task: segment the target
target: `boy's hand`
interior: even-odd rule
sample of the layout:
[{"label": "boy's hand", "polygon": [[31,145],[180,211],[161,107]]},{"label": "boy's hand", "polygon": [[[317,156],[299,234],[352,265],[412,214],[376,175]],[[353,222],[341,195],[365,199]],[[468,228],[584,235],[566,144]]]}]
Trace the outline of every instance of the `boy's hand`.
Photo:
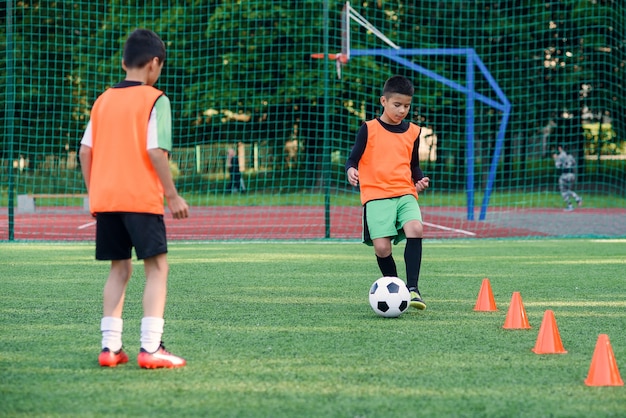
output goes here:
[{"label": "boy's hand", "polygon": [[177,194],[171,198],[166,199],[171,213],[174,219],[183,219],[188,218],[189,214],[189,207],[186,201],[179,195]]},{"label": "boy's hand", "polygon": [[417,193],[419,193],[423,191],[429,187],[429,177],[424,177],[414,184],[415,185]]},{"label": "boy's hand", "polygon": [[355,187],[358,185],[359,181],[359,173],[357,169],[353,167],[350,167],[347,171],[347,177],[348,181],[351,185]]}]

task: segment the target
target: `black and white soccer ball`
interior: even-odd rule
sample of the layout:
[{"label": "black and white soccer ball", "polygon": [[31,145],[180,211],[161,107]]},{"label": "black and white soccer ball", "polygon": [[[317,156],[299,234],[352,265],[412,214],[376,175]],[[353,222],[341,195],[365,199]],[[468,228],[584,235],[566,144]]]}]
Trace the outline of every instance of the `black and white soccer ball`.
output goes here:
[{"label": "black and white soccer ball", "polygon": [[410,293],[403,280],[396,277],[382,277],[375,281],[370,288],[369,297],[370,305],[376,314],[385,317],[398,317],[408,309],[410,301]]}]

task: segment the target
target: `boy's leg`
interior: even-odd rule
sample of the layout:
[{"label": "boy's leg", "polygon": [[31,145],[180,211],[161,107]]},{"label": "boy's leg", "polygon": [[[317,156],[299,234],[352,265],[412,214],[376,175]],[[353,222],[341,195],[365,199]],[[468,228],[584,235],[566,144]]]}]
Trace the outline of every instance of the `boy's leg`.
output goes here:
[{"label": "boy's leg", "polygon": [[391,277],[398,277],[397,269],[395,261],[393,258],[392,252],[391,239],[386,237],[384,238],[377,238],[372,240],[378,265],[381,272],[382,276]]},{"label": "boy's leg", "polygon": [[167,261],[167,254],[165,253],[144,259],[144,266],[146,278],[146,284],[144,289],[143,302],[144,317],[141,322],[141,349],[138,358],[139,365],[143,368],[168,368],[181,367],[187,364],[185,360],[166,351],[162,343],[162,337],[164,325],[164,314],[167,292],[167,280],[169,267]]},{"label": "boy's leg", "polygon": [[564,174],[559,180],[559,187],[561,195],[564,201],[567,205],[567,210],[573,210],[573,206],[571,200],[572,198],[576,201],[579,206],[582,202],[578,195],[572,190],[575,178],[570,174]]},{"label": "boy's leg", "polygon": [[407,239],[404,255],[407,278],[407,286],[411,293],[411,300],[410,305],[417,309],[423,310],[427,307],[421,296],[418,285],[421,266],[422,255],[423,227],[422,222],[417,220],[408,222],[403,226]]},{"label": "boy's leg", "polygon": [[395,204],[393,199],[384,199],[366,203],[364,208],[363,219],[363,233],[364,243],[373,245],[378,265],[382,275],[388,277],[398,277],[396,264],[392,254],[392,237],[397,234],[395,224],[396,220],[395,215]]},{"label": "boy's leg", "polygon": [[427,307],[421,296],[418,286],[422,256],[422,248],[423,228],[421,211],[417,202],[413,196],[406,196],[401,199],[398,208],[398,220],[402,226],[403,231],[407,241],[405,248],[404,256],[407,278],[407,286],[411,293],[411,300],[410,305],[417,309],[423,310]]},{"label": "boy's leg", "polygon": [[572,192],[572,195],[576,202],[579,207],[582,206],[582,198],[574,192]]},{"label": "boy's leg", "polygon": [[125,225],[132,240],[138,260],[143,260],[146,280],[143,297],[143,308],[144,314],[141,324],[141,348],[138,357],[138,365],[143,368],[169,368],[185,366],[185,360],[169,353],[163,347],[161,338],[163,333],[165,303],[166,303],[168,271],[166,230],[163,215],[136,213],[127,213],[123,215]]},{"label": "boy's leg", "polygon": [[558,183],[559,191],[561,195],[563,200],[567,203],[568,203],[567,197],[568,187],[567,183],[565,179],[564,175],[560,175]]},{"label": "boy's leg", "polygon": [[129,258],[124,260],[112,260],[109,275],[104,287],[103,296],[103,313],[104,317],[114,317],[121,318],[122,314],[126,288],[132,273],[132,264]]},{"label": "boy's leg", "polygon": [[141,326],[141,348],[150,353],[157,351],[161,344],[164,322],[164,314],[167,292],[167,282],[168,272],[167,253],[144,259],[144,265],[146,280],[143,296],[143,316]]},{"label": "boy's leg", "polygon": [[144,259],[144,266],[146,281],[143,297],[143,306],[144,316],[149,317],[157,317],[162,318],[164,315],[167,292],[167,282],[169,270],[169,266],[167,260],[167,254],[165,253]]},{"label": "boy's leg", "polygon": [[[572,195],[577,203],[578,207],[582,206],[583,199],[576,193],[572,190]],[[576,184],[576,177],[574,176],[572,180],[572,184],[570,188],[571,189],[573,189],[575,184]]]},{"label": "boy's leg", "polygon": [[103,294],[103,317],[101,321],[102,343],[102,351],[99,356],[99,362],[101,366],[114,367],[118,364],[127,363],[128,357],[122,350],[122,340],[123,324],[122,315],[126,288],[132,272],[132,268],[131,259],[126,260],[113,260],[108,278],[105,284]]},{"label": "boy's leg", "polygon": [[573,207],[571,200],[572,192],[568,189],[567,189],[561,193],[563,199],[566,204],[567,205],[566,210],[570,210],[574,208]]},{"label": "boy's leg", "polygon": [[419,293],[419,288],[418,284],[421,265],[422,253],[422,238],[407,238],[404,254],[407,278],[407,287],[411,290],[415,291]]},{"label": "boy's leg", "polygon": [[[582,200],[573,189],[574,187],[576,178],[572,175],[571,176],[569,180],[568,186],[568,190],[569,196],[572,199],[576,202],[578,206],[582,206]],[[568,199],[568,204],[571,204],[571,200]]]}]

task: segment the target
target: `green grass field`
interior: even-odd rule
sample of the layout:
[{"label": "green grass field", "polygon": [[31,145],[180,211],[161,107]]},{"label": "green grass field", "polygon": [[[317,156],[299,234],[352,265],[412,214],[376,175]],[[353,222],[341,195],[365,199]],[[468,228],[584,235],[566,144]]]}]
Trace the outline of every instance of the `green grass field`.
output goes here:
[{"label": "green grass field", "polygon": [[[126,298],[124,343],[132,361],[115,369],[99,368],[101,295],[108,264],[94,261],[92,244],[0,243],[2,290],[0,294],[0,415],[5,417],[62,416],[85,417],[115,416],[306,417],[623,417],[626,413],[626,387],[589,387],[584,384],[599,333],[608,334],[622,377],[626,379],[626,242],[613,240],[454,240],[425,242],[421,289],[428,306],[426,312],[411,311],[394,320],[375,316],[366,299],[369,286],[379,275],[371,248],[355,243],[170,243],[171,274],[164,340],[169,350],[187,358],[188,366],[177,370],[142,370],[136,365],[144,272],[138,262]],[[546,309],[553,309],[567,354],[536,355],[532,351]],[[520,291],[532,330],[506,330],[502,328],[513,291]],[[498,312],[473,312],[481,281],[489,277],[498,307]],[[403,268],[401,245],[395,252],[400,272]]]}]

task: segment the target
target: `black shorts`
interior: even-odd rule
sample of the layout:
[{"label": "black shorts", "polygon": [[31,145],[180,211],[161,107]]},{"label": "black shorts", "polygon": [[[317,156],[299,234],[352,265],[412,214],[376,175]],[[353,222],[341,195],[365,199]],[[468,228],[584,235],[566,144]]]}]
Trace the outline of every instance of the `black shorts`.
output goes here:
[{"label": "black shorts", "polygon": [[167,252],[167,245],[166,232],[163,215],[140,213],[97,213],[96,218],[96,260],[119,260],[130,259],[132,255],[132,248],[135,248],[137,259],[141,260]]}]

